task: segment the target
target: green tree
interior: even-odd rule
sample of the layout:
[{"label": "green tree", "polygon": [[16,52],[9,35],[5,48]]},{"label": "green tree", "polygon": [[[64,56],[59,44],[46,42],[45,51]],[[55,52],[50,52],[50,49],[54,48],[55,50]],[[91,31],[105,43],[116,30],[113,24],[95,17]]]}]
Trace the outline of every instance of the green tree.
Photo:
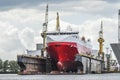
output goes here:
[{"label": "green tree", "polygon": [[3,70],[3,62],[0,58],[0,72],[4,71]]},{"label": "green tree", "polygon": [[6,59],[3,63],[3,72],[7,72],[9,68],[9,61],[7,60]]},{"label": "green tree", "polygon": [[20,68],[16,61],[9,61],[9,68],[10,72],[17,72],[21,69]]}]

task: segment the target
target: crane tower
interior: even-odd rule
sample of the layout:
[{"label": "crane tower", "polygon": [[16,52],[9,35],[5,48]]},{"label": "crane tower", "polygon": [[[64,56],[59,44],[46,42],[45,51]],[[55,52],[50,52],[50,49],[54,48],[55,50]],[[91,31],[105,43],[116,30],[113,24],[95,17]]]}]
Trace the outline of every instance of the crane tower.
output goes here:
[{"label": "crane tower", "polygon": [[46,7],[45,20],[45,22],[43,24],[43,33],[42,31],[41,35],[43,39],[43,47],[41,51],[41,56],[44,56],[44,52],[46,49],[46,35],[48,23],[48,4]]},{"label": "crane tower", "polygon": [[98,38],[99,45],[99,49],[98,56],[100,57],[101,56],[103,61],[104,61],[104,57],[103,46],[104,39],[103,36],[103,22],[101,20],[101,27],[99,33],[99,40]]}]

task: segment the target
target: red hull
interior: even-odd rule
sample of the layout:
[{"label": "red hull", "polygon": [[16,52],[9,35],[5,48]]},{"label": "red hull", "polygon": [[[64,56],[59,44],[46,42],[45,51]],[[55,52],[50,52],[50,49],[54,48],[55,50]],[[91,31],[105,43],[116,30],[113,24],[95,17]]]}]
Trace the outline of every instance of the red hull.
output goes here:
[{"label": "red hull", "polygon": [[70,42],[52,42],[48,43],[48,49],[47,50],[51,57],[52,58],[56,59],[58,61],[67,61],[65,60],[69,61],[73,61],[75,57],[75,56],[78,52],[77,48],[75,47],[76,45],[76,43]]},{"label": "red hull", "polygon": [[46,45],[48,46],[47,49],[48,54],[50,54],[50,56],[53,60],[54,58],[57,63],[58,69],[60,70],[64,70],[67,69],[65,70],[71,69],[71,70],[75,68],[75,65],[73,65],[75,61],[74,62],[75,58],[75,55],[79,53],[78,52],[76,45],[77,47],[77,44],[73,42],[50,42]]}]

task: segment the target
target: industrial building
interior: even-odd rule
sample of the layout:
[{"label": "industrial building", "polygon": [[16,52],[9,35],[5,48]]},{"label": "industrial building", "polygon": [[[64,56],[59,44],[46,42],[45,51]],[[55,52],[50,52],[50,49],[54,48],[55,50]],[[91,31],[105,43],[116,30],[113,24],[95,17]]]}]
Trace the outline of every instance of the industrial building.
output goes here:
[{"label": "industrial building", "polygon": [[118,69],[120,70],[120,11],[119,9],[118,16],[118,43],[112,43],[110,44],[115,55],[117,59],[118,65],[117,63],[117,67],[119,67]]}]

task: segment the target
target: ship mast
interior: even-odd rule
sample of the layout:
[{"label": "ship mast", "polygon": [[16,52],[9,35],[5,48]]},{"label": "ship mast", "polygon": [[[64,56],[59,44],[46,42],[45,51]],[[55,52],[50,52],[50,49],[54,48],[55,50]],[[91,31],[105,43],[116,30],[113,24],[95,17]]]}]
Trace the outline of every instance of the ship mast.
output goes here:
[{"label": "ship mast", "polygon": [[100,57],[101,56],[103,61],[104,61],[104,57],[103,46],[104,39],[103,38],[103,22],[101,20],[101,27],[99,33],[99,40],[98,38],[99,45],[99,49],[98,56]]},{"label": "ship mast", "polygon": [[43,33],[42,31],[41,35],[43,39],[43,48],[41,50],[41,56],[44,56],[44,52],[46,49],[46,35],[48,23],[48,4],[46,7],[45,20],[45,22],[43,24]]},{"label": "ship mast", "polygon": [[59,13],[57,12],[56,24],[56,31],[59,31],[60,33],[60,28],[59,17]]}]

